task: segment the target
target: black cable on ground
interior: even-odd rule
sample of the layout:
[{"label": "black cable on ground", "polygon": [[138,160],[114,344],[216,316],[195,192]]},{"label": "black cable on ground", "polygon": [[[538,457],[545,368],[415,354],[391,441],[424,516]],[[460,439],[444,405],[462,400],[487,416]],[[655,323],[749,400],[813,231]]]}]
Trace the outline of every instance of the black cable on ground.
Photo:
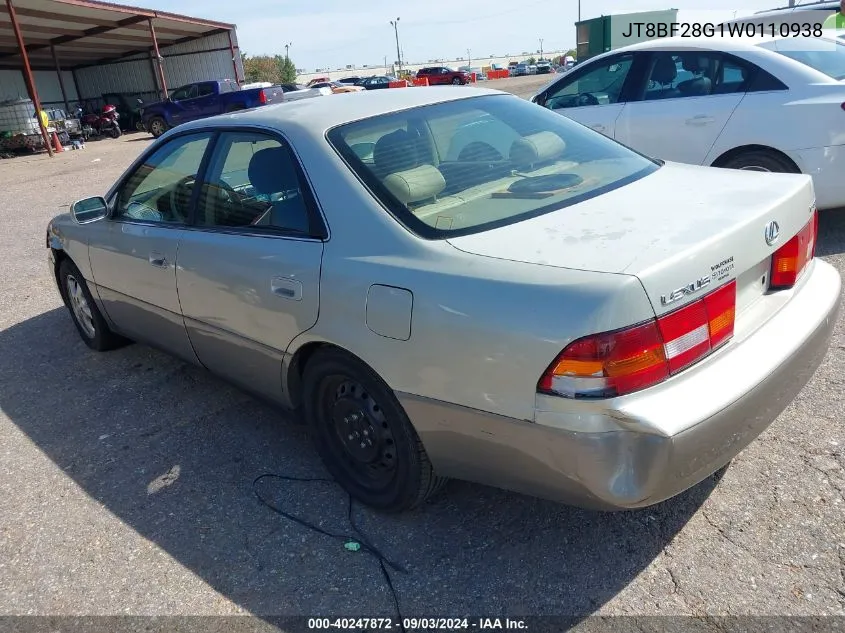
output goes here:
[{"label": "black cable on ground", "polygon": [[253,492],[260,502],[275,513],[301,526],[327,537],[347,543],[353,541],[360,544],[361,550],[375,557],[379,564],[380,570],[391,593],[400,629],[404,633],[405,629],[397,592],[387,567],[399,573],[407,573],[406,569],[402,566],[389,559],[376,548],[355,522],[353,509],[354,505],[352,497],[347,492],[348,506],[347,518],[352,528],[353,535],[333,533],[309,522],[276,506],[261,495],[257,488],[258,483],[266,479],[273,479],[283,481],[302,483],[316,483],[338,485],[334,480],[325,478],[305,478],[268,473],[264,473],[253,480]]}]

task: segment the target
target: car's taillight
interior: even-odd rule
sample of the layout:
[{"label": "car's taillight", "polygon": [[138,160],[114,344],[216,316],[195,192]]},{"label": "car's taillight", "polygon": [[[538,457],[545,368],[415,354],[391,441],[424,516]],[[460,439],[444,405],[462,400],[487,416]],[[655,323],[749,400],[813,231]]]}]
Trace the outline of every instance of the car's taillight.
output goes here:
[{"label": "car's taillight", "polygon": [[700,360],[725,343],[733,336],[735,316],[736,282],[732,281],[700,299],[657,319],[621,330],[588,336],[575,341],[565,348],[544,373],[537,385],[538,392],[572,398],[604,398],[620,396],[658,384]]},{"label": "car's taillight", "polygon": [[261,89],[258,94],[258,99],[259,103],[263,105],[267,103],[267,96],[264,89]]},{"label": "car's taillight", "polygon": [[818,224],[818,217],[817,212],[814,208],[810,221],[791,239],[776,251],[772,259],[770,282],[770,290],[785,289],[793,287],[805,269],[807,264],[814,257],[817,238]]}]

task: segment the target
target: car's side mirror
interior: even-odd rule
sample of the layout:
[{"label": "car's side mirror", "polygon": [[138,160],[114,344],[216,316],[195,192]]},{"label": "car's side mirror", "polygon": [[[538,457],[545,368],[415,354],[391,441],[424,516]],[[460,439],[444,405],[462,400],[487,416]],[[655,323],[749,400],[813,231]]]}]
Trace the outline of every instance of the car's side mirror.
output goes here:
[{"label": "car's side mirror", "polygon": [[102,197],[92,197],[76,201],[70,206],[70,213],[75,222],[80,224],[84,224],[100,220],[107,216],[109,210],[106,200]]},{"label": "car's side mirror", "polygon": [[545,93],[541,93],[535,96],[530,100],[534,103],[543,107],[545,107],[546,96]]}]

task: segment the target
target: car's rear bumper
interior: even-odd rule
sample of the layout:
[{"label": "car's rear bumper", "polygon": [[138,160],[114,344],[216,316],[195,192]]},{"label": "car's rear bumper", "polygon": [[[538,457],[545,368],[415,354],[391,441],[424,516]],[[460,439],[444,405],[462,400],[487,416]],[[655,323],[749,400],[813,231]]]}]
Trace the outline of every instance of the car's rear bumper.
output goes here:
[{"label": "car's rear bumper", "polygon": [[[685,491],[725,465],[770,425],[807,383],[826,354],[840,305],[841,280],[834,268],[817,259],[797,294],[753,334],[692,370],[665,383],[662,388],[634,400],[628,397],[626,410],[575,415],[570,412],[538,411],[535,422],[519,420],[406,394],[398,394],[438,473],[585,507],[614,510],[649,506]],[[662,422],[676,414],[677,418],[691,421],[676,432],[660,431]]]},{"label": "car's rear bumper", "polygon": [[838,208],[845,207],[845,162],[845,145],[799,150],[791,153],[793,159],[798,164],[802,172],[813,177],[817,208],[822,209]]}]

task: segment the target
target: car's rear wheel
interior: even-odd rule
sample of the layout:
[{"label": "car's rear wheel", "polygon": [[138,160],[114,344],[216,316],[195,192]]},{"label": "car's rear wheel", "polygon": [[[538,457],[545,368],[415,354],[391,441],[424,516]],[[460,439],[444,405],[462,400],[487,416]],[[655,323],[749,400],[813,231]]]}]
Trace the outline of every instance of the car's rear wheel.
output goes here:
[{"label": "car's rear wheel", "polygon": [[423,446],[410,421],[390,388],[365,364],[340,350],[327,348],[319,350],[308,360],[303,377],[304,409],[315,446],[326,468],[342,487],[354,498],[365,504],[382,511],[398,512],[418,506],[442,487],[446,480],[436,475]]},{"label": "car's rear wheel", "polygon": [[800,170],[789,160],[775,152],[762,149],[757,150],[750,150],[736,155],[718,165],[724,168],[754,171],[782,173],[800,173]]},{"label": "car's rear wheel", "polygon": [[82,274],[71,260],[65,259],[60,265],[58,274],[61,291],[76,327],[84,343],[90,348],[97,351],[107,351],[121,347],[132,342],[112,332],[95,303]]},{"label": "car's rear wheel", "polygon": [[150,120],[148,127],[151,134],[156,138],[157,138],[164,134],[167,130],[167,125],[163,118],[159,117],[155,117]]}]

